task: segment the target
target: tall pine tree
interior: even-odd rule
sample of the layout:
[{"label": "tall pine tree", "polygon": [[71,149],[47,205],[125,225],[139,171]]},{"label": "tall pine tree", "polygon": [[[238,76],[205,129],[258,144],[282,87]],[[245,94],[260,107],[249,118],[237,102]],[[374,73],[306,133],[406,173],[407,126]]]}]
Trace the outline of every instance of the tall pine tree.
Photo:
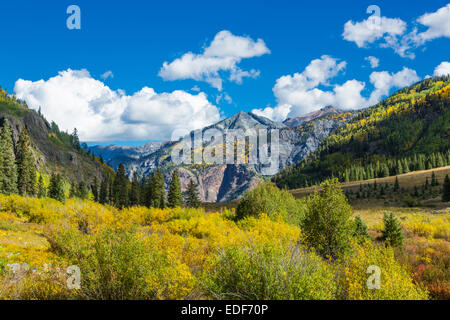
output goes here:
[{"label": "tall pine tree", "polygon": [[120,163],[114,179],[113,186],[113,191],[114,203],[116,207],[121,208],[126,207],[128,204],[128,182],[129,182],[125,172],[125,168],[123,164],[121,163]]},{"label": "tall pine tree", "polygon": [[130,203],[128,203],[132,206],[136,206],[140,204],[140,199],[139,201],[140,195],[140,186],[137,174],[138,173],[134,172],[131,184],[131,186],[129,198]]},{"label": "tall pine tree", "polygon": [[190,181],[187,188],[186,195],[186,202],[187,206],[193,208],[197,208],[200,206],[201,202],[200,202],[196,186],[192,178]]},{"label": "tall pine tree", "polygon": [[78,185],[78,197],[82,199],[88,199],[89,195],[88,189],[85,182],[84,181],[80,181]]},{"label": "tall pine tree", "polygon": [[36,194],[36,171],[34,163],[34,159],[31,150],[30,139],[28,135],[27,129],[24,127],[19,138],[17,150],[17,159],[18,181],[18,190],[20,195],[27,195],[31,196]]},{"label": "tall pine tree", "polygon": [[103,179],[100,187],[99,198],[99,202],[102,204],[107,204],[108,202],[108,183],[107,179]]},{"label": "tall pine tree", "polygon": [[62,177],[58,174],[52,174],[50,181],[49,190],[49,197],[57,200],[63,203],[65,202],[65,195],[64,190]]},{"label": "tall pine tree", "polygon": [[184,203],[183,204],[183,200],[181,190],[180,182],[177,170],[174,170],[172,176],[171,184],[170,184],[168,196],[168,206],[172,208],[177,207],[182,207]]},{"label": "tall pine tree", "polygon": [[0,193],[7,194],[17,193],[17,169],[15,159],[13,142],[10,128],[9,123],[7,119],[5,119],[0,135]]},{"label": "tall pine tree", "polygon": [[96,177],[94,177],[94,181],[92,186],[91,188],[94,199],[95,202],[99,202],[99,197],[98,186],[98,182]]},{"label": "tall pine tree", "polygon": [[42,175],[40,175],[38,181],[38,187],[37,194],[38,198],[45,198],[47,195],[47,189],[44,183]]},{"label": "tall pine tree", "polygon": [[143,175],[139,186],[140,190],[139,191],[139,204],[142,206],[147,206],[146,200],[147,192],[147,181],[145,175]]},{"label": "tall pine tree", "polygon": [[157,171],[152,177],[150,180],[151,204],[152,207],[160,208],[164,208],[165,206],[165,184],[163,175],[159,168]]}]

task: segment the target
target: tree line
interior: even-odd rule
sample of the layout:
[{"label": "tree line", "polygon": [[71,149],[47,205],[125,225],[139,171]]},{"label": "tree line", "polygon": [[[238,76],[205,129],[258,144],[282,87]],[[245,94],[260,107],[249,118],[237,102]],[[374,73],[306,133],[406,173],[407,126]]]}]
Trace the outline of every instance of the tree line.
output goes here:
[{"label": "tree line", "polygon": [[407,173],[412,171],[427,170],[446,166],[450,165],[450,149],[444,153],[437,152],[427,156],[423,154],[416,154],[412,156],[395,159],[388,159],[365,163],[361,165],[353,165],[339,175],[339,179],[344,182],[357,181],[392,176]]},{"label": "tree line", "polygon": [[0,193],[7,194],[19,194],[25,196],[33,196],[37,194],[37,190],[36,179],[37,175],[30,143],[30,139],[26,127],[22,128],[16,148],[14,145],[11,128],[8,119],[5,118],[0,133]]},{"label": "tree line", "polygon": [[190,180],[184,198],[181,189],[179,176],[177,170],[173,171],[168,193],[166,197],[164,176],[159,168],[153,174],[148,177],[143,176],[139,181],[138,174],[134,171],[131,181],[127,177],[124,165],[120,162],[115,176],[111,179],[104,179],[98,187],[96,179],[91,189],[95,200],[102,204],[106,204],[113,205],[119,208],[134,206],[142,206],[160,208],[171,207],[171,208],[184,206],[197,208],[201,204],[197,190],[197,187],[192,179]]},{"label": "tree line", "polygon": [[[159,169],[146,179],[145,175],[139,182],[138,176],[135,172],[131,181],[127,178],[124,165],[120,164],[117,171],[113,177],[103,179],[99,185],[98,180],[95,176],[91,185],[83,181],[70,184],[69,197],[77,197],[83,199],[89,199],[91,194],[94,201],[104,204],[112,205],[120,208],[137,205],[160,208],[185,206],[190,207],[197,207],[201,204],[195,183],[191,178],[184,198],[181,189],[180,182],[177,170],[173,171],[172,177],[167,197],[166,197],[164,176]],[[40,198],[49,197],[64,202],[66,198],[65,185],[65,179],[61,174],[53,173],[47,187],[44,181],[43,175],[37,171],[32,151],[30,139],[26,127],[22,129],[16,148],[14,145],[11,128],[6,117],[0,132],[0,194],[18,194],[22,196],[36,196]],[[78,150],[80,149],[79,139],[75,129],[74,133],[70,136],[72,145]]]},{"label": "tree line", "polygon": [[450,119],[450,111],[448,107],[450,102],[450,77],[430,79],[401,90],[374,106],[357,114],[347,123],[334,131],[321,143],[317,150],[311,153],[300,162],[287,167],[280,171],[272,180],[280,187],[299,188],[319,183],[329,178],[335,177],[339,178],[341,182],[388,176],[415,170],[436,168],[449,163],[448,158],[450,143],[447,132]]}]

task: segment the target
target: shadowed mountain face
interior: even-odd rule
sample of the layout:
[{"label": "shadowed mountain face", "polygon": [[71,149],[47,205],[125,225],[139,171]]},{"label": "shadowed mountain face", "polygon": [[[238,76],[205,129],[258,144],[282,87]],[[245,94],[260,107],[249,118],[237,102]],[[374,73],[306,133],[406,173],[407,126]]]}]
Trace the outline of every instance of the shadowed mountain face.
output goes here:
[{"label": "shadowed mountain face", "polygon": [[[182,138],[180,141],[172,141],[160,143],[149,143],[141,147],[106,146],[96,146],[90,147],[91,152],[98,156],[102,156],[105,162],[116,169],[119,163],[123,163],[130,177],[135,171],[140,175],[150,176],[156,168],[160,168],[165,176],[166,186],[168,186],[173,170],[178,169],[182,189],[184,192],[191,178],[198,186],[198,190],[202,200],[208,202],[225,202],[241,197],[245,191],[254,187],[263,179],[264,165],[258,164],[207,164],[179,165],[175,164],[172,158],[172,150],[184,142]],[[321,141],[327,137],[332,131],[346,123],[352,115],[351,113],[339,113],[333,108],[328,108],[307,116],[308,120],[303,121],[301,125],[293,126],[293,122],[284,123],[278,122],[250,113],[240,112],[215,124],[197,131],[196,133],[204,133],[209,129],[215,129],[224,134],[230,130],[240,130],[244,132],[248,130],[279,130],[279,164],[276,172],[287,166],[299,161],[317,148]],[[203,142],[201,153],[207,146],[221,144],[207,143]]]},{"label": "shadowed mountain face", "polygon": [[96,155],[102,157],[105,162],[109,164],[116,169],[120,163],[129,163],[137,160],[142,157],[144,157],[153,153],[161,147],[162,143],[158,142],[150,142],[140,146],[119,146],[115,145],[101,146],[94,146],[90,148],[91,152]]}]

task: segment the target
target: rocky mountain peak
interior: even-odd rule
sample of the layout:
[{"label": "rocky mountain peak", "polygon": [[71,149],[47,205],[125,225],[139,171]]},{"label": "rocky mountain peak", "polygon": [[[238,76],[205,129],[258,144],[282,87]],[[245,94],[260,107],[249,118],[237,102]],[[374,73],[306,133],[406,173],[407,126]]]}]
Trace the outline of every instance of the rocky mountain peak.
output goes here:
[{"label": "rocky mountain peak", "polygon": [[216,124],[209,127],[208,128],[214,127],[220,130],[243,129],[241,130],[254,129],[260,129],[264,128],[275,129],[280,129],[286,127],[283,123],[273,121],[267,118],[260,116],[254,114],[250,112],[248,113],[241,111],[234,115],[221,121]]},{"label": "rocky mountain peak", "polygon": [[293,118],[289,118],[284,121],[283,124],[290,127],[296,127],[313,120],[319,118],[329,115],[342,113],[343,111],[339,109],[332,106],[327,106],[318,110],[302,115]]}]

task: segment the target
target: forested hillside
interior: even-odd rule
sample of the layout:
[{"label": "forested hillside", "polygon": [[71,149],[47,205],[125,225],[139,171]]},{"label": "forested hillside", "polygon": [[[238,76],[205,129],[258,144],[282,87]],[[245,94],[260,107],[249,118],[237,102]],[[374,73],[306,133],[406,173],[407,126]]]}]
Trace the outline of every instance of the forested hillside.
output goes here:
[{"label": "forested hillside", "polygon": [[26,138],[26,147],[31,155],[29,166],[30,171],[34,171],[37,185],[39,176],[43,176],[43,183],[48,186],[51,174],[60,174],[64,181],[75,183],[82,182],[88,186],[93,183],[94,177],[101,180],[114,174],[113,170],[108,166],[102,163],[101,159],[90,154],[81,148],[76,129],[70,134],[59,129],[56,123],[49,123],[41,113],[28,108],[25,102],[16,99],[14,95],[10,95],[0,87],[0,127],[4,128],[7,122],[8,129],[3,140],[11,140],[12,149],[4,150],[3,142],[0,146],[4,155],[8,155],[13,163],[20,160],[20,136]]},{"label": "forested hillside", "polygon": [[342,181],[354,181],[399,174],[415,170],[429,169],[449,165],[450,127],[450,78],[447,76],[427,79],[397,92],[376,105],[361,112],[344,126],[336,130],[326,139],[322,143],[316,151],[312,153],[302,161],[286,168],[273,178],[278,186],[293,188],[297,188],[315,184],[330,177],[337,177]]}]

